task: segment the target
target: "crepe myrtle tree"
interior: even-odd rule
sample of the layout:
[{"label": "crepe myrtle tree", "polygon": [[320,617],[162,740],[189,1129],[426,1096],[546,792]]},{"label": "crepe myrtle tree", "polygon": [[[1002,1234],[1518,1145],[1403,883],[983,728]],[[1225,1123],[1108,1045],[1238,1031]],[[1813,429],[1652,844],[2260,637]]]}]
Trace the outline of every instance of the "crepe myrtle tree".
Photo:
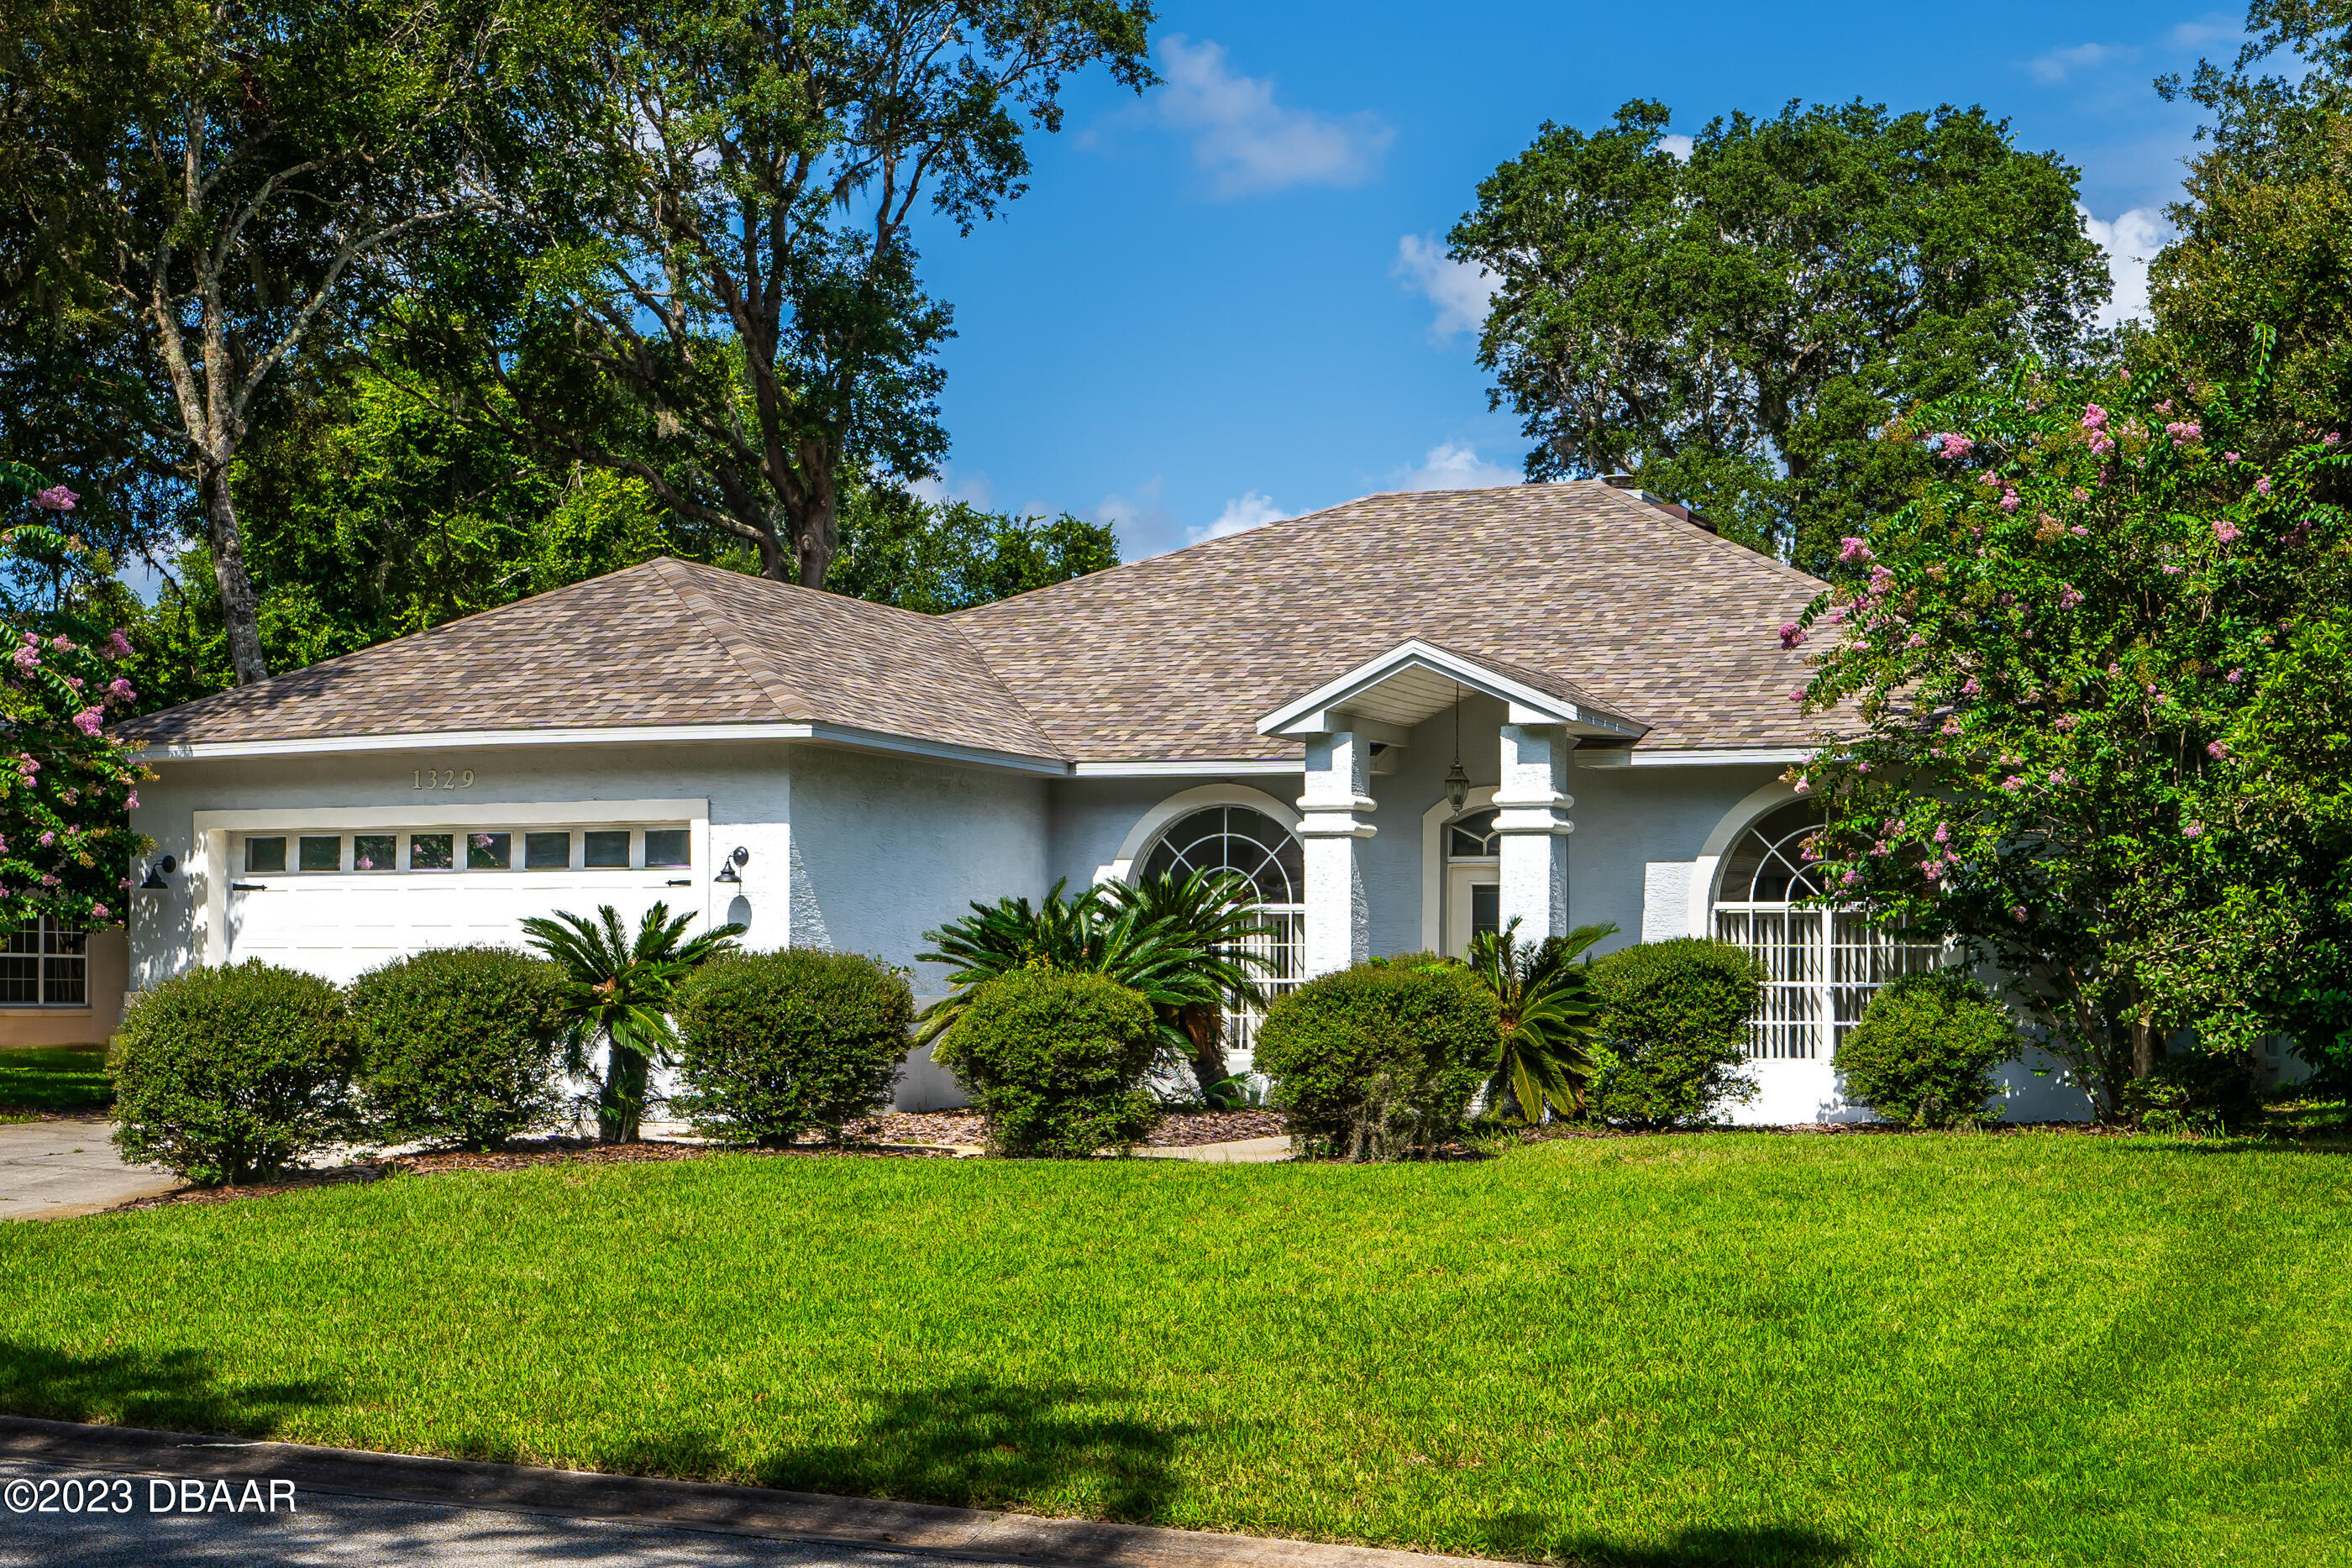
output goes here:
[{"label": "crepe myrtle tree", "polygon": [[83,612],[92,582],[106,574],[102,557],[57,522],[76,505],[77,495],[16,463],[0,462],[0,622],[8,645],[0,654],[0,931],[12,931],[45,917],[75,930],[117,925],[124,918],[131,859],[148,845],[127,827],[143,770],[126,746],[103,732],[109,714],[129,710],[137,695],[117,666],[133,652],[122,630],[97,625]]},{"label": "crepe myrtle tree", "polygon": [[2352,476],[2338,433],[2307,430],[2300,444],[2256,462],[2231,440],[2252,425],[2263,389],[2168,388],[2027,368],[1999,386],[1931,406],[1927,422],[1889,436],[1927,445],[1937,472],[1886,525],[1842,547],[1859,580],[1824,592],[1780,638],[1822,650],[1793,700],[1847,721],[1795,778],[1825,815],[1805,852],[1822,862],[1837,898],[1995,965],[2105,1117],[2119,1115],[2127,1082],[2148,1072],[2176,1030],[2219,1052],[2286,1028],[2316,1050],[2347,1024],[2345,860],[2352,825],[2352,674],[2339,656],[2352,640],[2352,553],[2342,501]]}]

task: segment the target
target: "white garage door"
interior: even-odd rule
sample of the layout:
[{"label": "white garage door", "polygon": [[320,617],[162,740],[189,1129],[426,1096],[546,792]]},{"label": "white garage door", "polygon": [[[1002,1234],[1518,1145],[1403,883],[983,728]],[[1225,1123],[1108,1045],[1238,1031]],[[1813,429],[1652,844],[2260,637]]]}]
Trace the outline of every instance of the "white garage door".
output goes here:
[{"label": "white garage door", "polygon": [[646,907],[662,901],[675,913],[701,911],[687,823],[649,825],[496,826],[345,831],[320,830],[233,834],[227,846],[232,880],[227,901],[228,960],[257,958],[344,982],[389,959],[426,948],[481,943],[521,946],[520,919],[567,911],[593,918],[600,904],[614,905],[632,930]]}]

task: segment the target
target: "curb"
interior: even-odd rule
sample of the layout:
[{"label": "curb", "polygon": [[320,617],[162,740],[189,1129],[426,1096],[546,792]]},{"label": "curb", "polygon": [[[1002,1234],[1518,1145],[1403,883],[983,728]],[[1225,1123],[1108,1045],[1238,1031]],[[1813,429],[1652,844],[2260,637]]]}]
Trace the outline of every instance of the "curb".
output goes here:
[{"label": "curb", "polygon": [[320,1492],[519,1513],[555,1515],[992,1561],[1013,1560],[1075,1568],[1423,1568],[1450,1563],[1492,1568],[1475,1560],[1333,1543],[1255,1537],[769,1490],[173,1433],[0,1416],[0,1459],[89,1468],[96,1470],[194,1477],[276,1477]]}]

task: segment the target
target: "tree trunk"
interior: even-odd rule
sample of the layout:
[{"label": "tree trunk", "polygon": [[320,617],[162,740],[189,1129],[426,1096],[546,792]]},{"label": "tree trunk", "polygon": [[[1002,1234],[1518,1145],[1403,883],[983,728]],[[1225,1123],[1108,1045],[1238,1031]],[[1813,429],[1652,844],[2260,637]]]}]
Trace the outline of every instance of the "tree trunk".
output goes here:
[{"label": "tree trunk", "polygon": [[830,564],[838,549],[838,497],[829,492],[814,501],[801,519],[797,541],[800,581],[803,587],[824,590]]},{"label": "tree trunk", "polygon": [[1205,1103],[1213,1088],[1232,1075],[1222,1048],[1223,1017],[1217,1010],[1196,1007],[1184,1009],[1178,1021],[1194,1049],[1192,1068]]},{"label": "tree trunk", "polygon": [[222,601],[232,667],[238,685],[251,685],[268,678],[268,673],[259,637],[257,597],[243,556],[241,532],[234,507],[226,463],[205,468],[200,482],[211,556]]},{"label": "tree trunk", "polygon": [[604,1145],[630,1143],[639,1140],[649,1064],[646,1057],[615,1041],[612,1044],[599,1104],[599,1141]]},{"label": "tree trunk", "polygon": [[2155,1039],[2150,1014],[2145,1009],[2134,1016],[2131,1026],[2133,1055],[2132,1069],[2134,1078],[2143,1080],[2149,1076],[2155,1065]]}]

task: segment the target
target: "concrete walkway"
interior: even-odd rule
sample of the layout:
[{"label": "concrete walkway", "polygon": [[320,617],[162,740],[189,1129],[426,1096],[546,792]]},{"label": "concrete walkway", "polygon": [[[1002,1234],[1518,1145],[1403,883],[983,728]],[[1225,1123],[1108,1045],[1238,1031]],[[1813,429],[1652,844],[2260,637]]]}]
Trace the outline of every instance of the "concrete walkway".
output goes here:
[{"label": "concrete walkway", "polygon": [[1169,1147],[1139,1146],[1132,1151],[1137,1157],[1170,1159],[1208,1163],[1273,1163],[1293,1157],[1292,1139],[1286,1134],[1198,1145]]},{"label": "concrete walkway", "polygon": [[125,1165],[110,1142],[113,1125],[102,1117],[89,1115],[0,1125],[0,1219],[49,1219],[92,1213],[125,1202],[173,1190],[183,1184],[162,1168]]},{"label": "concrete walkway", "polygon": [[[1466,1561],[1356,1546],[1003,1513],[948,1507],[269,1443],[233,1442],[166,1433],[0,1416],[0,1564],[138,1568],[164,1562],[254,1568],[259,1565],[421,1563],[436,1568],[553,1561],[658,1568],[694,1563],[831,1568],[919,1568],[921,1558],[1066,1568],[1431,1568]],[[107,1513],[41,1514],[39,1483],[80,1478],[129,1480],[106,1491]],[[268,1510],[274,1481],[291,1506]]]}]

